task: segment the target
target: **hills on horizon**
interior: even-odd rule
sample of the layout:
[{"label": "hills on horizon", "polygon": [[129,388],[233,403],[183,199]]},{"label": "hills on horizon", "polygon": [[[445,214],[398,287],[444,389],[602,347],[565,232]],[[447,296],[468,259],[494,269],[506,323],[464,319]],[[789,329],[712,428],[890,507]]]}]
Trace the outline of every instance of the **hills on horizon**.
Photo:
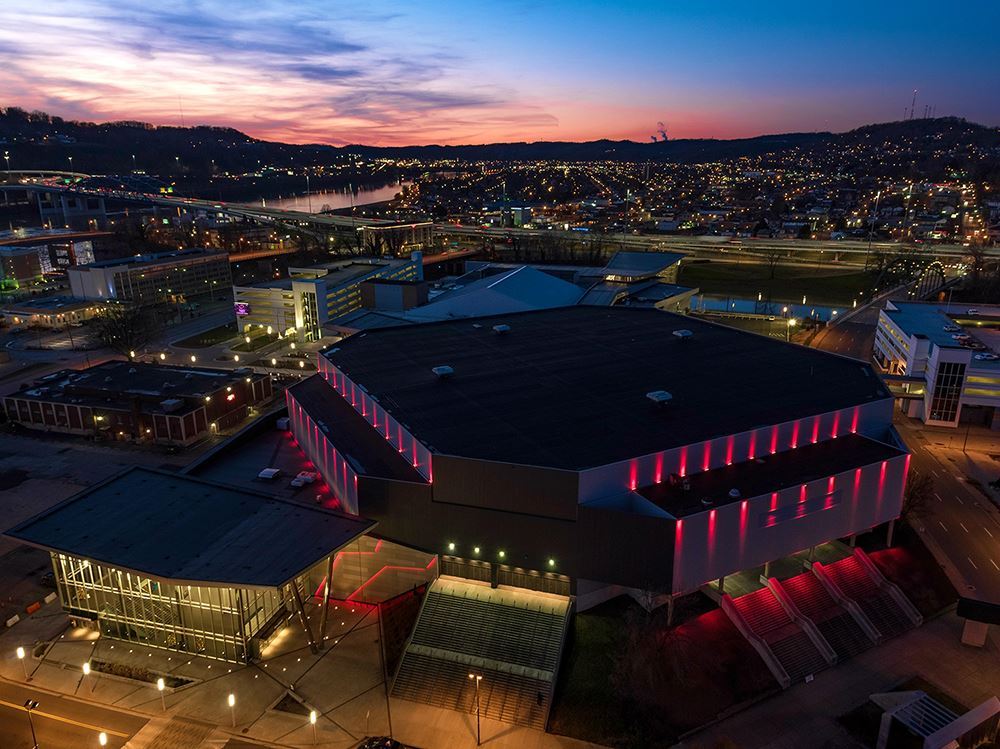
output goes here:
[{"label": "hills on horizon", "polygon": [[190,171],[246,171],[256,165],[304,166],[326,164],[350,154],[401,159],[479,161],[596,161],[702,163],[801,149],[809,151],[850,148],[854,144],[880,140],[893,146],[912,147],[922,141],[932,141],[937,145],[1000,147],[1000,130],[951,117],[872,124],[842,133],[820,132],[772,134],[738,139],[683,139],[649,142],[622,140],[516,142],[460,145],[374,146],[360,144],[339,146],[317,144],[297,145],[259,140],[232,128],[209,126],[160,126],[134,121],[96,123],[67,120],[41,112],[31,112],[15,107],[0,109],[0,138],[19,168],[53,168],[72,155],[79,171],[127,172],[133,169],[132,153],[142,160],[137,167],[150,172],[167,172],[179,162]]}]

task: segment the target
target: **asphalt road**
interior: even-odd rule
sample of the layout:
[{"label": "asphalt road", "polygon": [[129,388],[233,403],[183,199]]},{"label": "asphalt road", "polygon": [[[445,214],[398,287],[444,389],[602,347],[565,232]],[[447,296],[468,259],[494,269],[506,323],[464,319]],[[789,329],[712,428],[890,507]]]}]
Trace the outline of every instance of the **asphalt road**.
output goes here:
[{"label": "asphalt road", "polygon": [[934,483],[933,498],[917,517],[915,525],[945,553],[948,562],[965,583],[958,591],[963,596],[1000,604],[1000,513],[994,504],[975,487],[969,484],[963,471],[947,457],[947,452],[931,447],[924,432],[900,422],[897,427],[912,453],[911,472],[930,475]]},{"label": "asphalt road", "polygon": [[105,731],[108,739],[107,747],[119,749],[146,724],[147,720],[132,714],[51,694],[13,683],[0,681],[0,745],[5,749],[32,749],[31,730],[23,703],[30,698],[40,703],[31,716],[38,745],[41,749],[87,749],[99,747],[99,733]]}]

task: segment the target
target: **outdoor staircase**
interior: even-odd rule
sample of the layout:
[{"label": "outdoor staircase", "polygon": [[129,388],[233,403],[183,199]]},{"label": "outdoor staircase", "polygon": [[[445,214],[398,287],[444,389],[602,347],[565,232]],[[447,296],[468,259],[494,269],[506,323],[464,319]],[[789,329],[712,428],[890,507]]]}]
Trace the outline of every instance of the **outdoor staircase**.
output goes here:
[{"label": "outdoor staircase", "polygon": [[[769,588],[763,588],[752,593],[729,600],[733,606],[723,606],[741,632],[745,626],[777,661],[787,676],[783,678],[779,670],[774,674],[780,682],[794,683],[827,667],[830,663],[807,631],[789,616],[785,609]],[[764,661],[771,665],[767,657]]]},{"label": "outdoor staircase", "polygon": [[814,623],[819,631],[836,653],[839,661],[852,657],[874,645],[874,640],[870,638],[851,612],[840,605],[823,586],[819,579],[811,572],[806,572],[794,577],[774,583],[780,586],[802,615]]},{"label": "outdoor staircase", "polygon": [[922,623],[922,617],[899,589],[881,575],[862,550],[856,548],[853,555],[828,565],[814,564],[816,574],[824,577],[847,599],[855,602],[884,640],[893,637]]},{"label": "outdoor staircase", "polygon": [[394,680],[392,693],[396,697],[466,712],[474,712],[476,708],[476,686],[469,673],[480,675],[479,694],[481,714],[494,719],[544,730],[547,720],[571,608],[571,600],[564,597],[505,589],[493,589],[485,585],[448,578],[438,578],[429,588],[419,617]]}]

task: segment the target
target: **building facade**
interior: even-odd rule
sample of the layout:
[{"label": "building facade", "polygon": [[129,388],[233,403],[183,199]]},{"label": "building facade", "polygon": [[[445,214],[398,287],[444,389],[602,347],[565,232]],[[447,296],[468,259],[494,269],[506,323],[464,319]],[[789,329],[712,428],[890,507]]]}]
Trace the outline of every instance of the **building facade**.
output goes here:
[{"label": "building facade", "polygon": [[874,357],[898,398],[900,406],[908,415],[933,425],[955,427],[961,423],[978,424],[1000,428],[1000,307],[992,306],[945,305],[933,303],[888,302],[885,309],[881,310],[874,345]]},{"label": "building facade", "polygon": [[118,300],[142,306],[183,303],[193,300],[230,296],[232,283],[228,254],[221,252],[199,249],[191,249],[173,252],[159,253],[120,260],[112,260],[67,268],[72,295],[80,299],[95,300]]},{"label": "building facade", "polygon": [[47,376],[3,399],[8,420],[29,429],[117,440],[187,446],[217,432],[234,427],[246,418],[254,406],[270,399],[273,393],[270,376],[246,370],[222,370],[121,361],[109,361],[82,371],[65,370]]},{"label": "building facade", "polygon": [[233,287],[234,310],[238,326],[243,332],[255,327],[270,328],[283,334],[296,333],[303,340],[318,340],[322,335],[321,328],[324,323],[361,307],[362,303],[361,285],[368,281],[420,281],[423,276],[422,258],[419,252],[408,260],[372,258],[359,258],[305,268],[289,267],[289,278],[245,287]]},{"label": "building facade", "polygon": [[347,339],[319,357],[320,374],[287,390],[290,420],[297,440],[348,511],[378,520],[381,535],[397,543],[442,555],[442,573],[576,594],[583,608],[629,589],[675,595],[813,546],[870,529],[899,516],[909,457],[892,426],[892,397],[868,365],[652,309],[573,307],[377,330]]}]

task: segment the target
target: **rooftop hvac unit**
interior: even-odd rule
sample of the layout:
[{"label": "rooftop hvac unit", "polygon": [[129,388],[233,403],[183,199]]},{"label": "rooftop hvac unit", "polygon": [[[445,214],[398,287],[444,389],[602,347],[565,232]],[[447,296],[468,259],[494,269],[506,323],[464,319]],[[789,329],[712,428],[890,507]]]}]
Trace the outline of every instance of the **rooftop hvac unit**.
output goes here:
[{"label": "rooftop hvac unit", "polygon": [[740,498],[741,494],[740,490],[737,488],[731,488],[728,493],[729,498],[734,500]]},{"label": "rooftop hvac unit", "polygon": [[511,329],[509,325],[505,324],[499,324],[492,327],[492,329],[496,334],[500,335],[508,333]]},{"label": "rooftop hvac unit", "polygon": [[176,411],[183,405],[183,401],[180,399],[173,398],[161,401],[160,405],[164,412],[169,413]]},{"label": "rooftop hvac unit", "polygon": [[450,366],[444,365],[433,367],[431,371],[439,378],[444,379],[450,377],[454,372],[453,368]]},{"label": "rooftop hvac unit", "polygon": [[673,336],[683,341],[688,340],[693,337],[694,333],[688,329],[679,329],[672,332]]},{"label": "rooftop hvac unit", "polygon": [[646,398],[653,402],[655,405],[664,405],[670,402],[673,398],[672,394],[664,390],[657,390],[646,393]]}]

